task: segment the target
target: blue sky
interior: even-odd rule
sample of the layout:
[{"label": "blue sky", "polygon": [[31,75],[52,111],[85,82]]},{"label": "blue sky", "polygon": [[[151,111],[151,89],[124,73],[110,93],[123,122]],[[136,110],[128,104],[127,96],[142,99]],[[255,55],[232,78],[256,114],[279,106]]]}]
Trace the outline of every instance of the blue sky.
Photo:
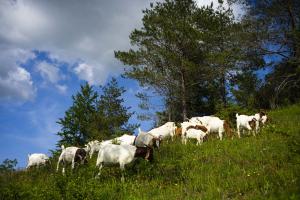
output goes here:
[{"label": "blue sky", "polygon": [[[33,50],[34,56],[23,63],[19,64],[31,74],[31,79],[34,84],[35,90],[34,98],[28,101],[22,102],[16,102],[12,99],[8,100],[2,100],[0,106],[0,121],[1,125],[0,130],[0,143],[1,149],[0,156],[0,160],[17,158],[19,163],[18,166],[22,167],[26,165],[27,154],[37,152],[41,152],[49,154],[49,149],[54,149],[56,143],[59,138],[55,135],[61,128],[56,122],[59,118],[64,116],[64,112],[69,108],[72,102],[71,96],[75,94],[86,80],[80,80],[76,74],[68,71],[72,65],[76,66],[79,64],[70,64],[63,62],[59,62],[55,59],[49,58],[49,53]],[[138,106],[139,101],[135,96],[136,92],[142,90],[136,81],[122,78],[120,75],[116,76],[119,85],[125,87],[127,91],[122,95],[125,101],[125,105],[131,107],[131,111],[140,112]],[[60,81],[54,82],[57,79],[50,76],[44,75],[39,66],[47,66],[56,67],[60,70],[56,73],[62,77]],[[151,127],[152,122],[144,122],[138,121],[135,114],[130,120],[130,123],[140,123],[145,131]],[[66,89],[60,90],[56,85],[63,85]],[[112,77],[109,75],[104,84]],[[98,90],[98,85],[94,85],[94,89]]]},{"label": "blue sky", "polygon": [[[151,0],[129,0],[125,1],[115,0],[89,0],[87,4],[79,0],[69,1],[53,0],[49,1],[27,0],[1,0],[0,5],[0,149],[0,162],[7,158],[12,159],[17,158],[19,167],[25,167],[28,153],[44,153],[49,154],[49,149],[54,149],[58,138],[56,134],[60,128],[56,122],[71,105],[71,96],[77,92],[81,84],[86,81],[96,87],[106,83],[112,76],[116,77],[120,85],[125,87],[127,91],[124,95],[125,105],[132,107],[132,111],[139,112],[138,106],[138,100],[135,96],[136,92],[142,90],[135,81],[121,78],[124,66],[114,58],[114,50],[126,50],[130,48],[129,35],[134,29],[141,27],[142,11],[150,5]],[[145,131],[152,126],[154,122],[143,122],[141,127]],[[198,5],[209,5],[212,0],[197,0]],[[133,123],[142,123],[136,120],[136,115],[129,120]],[[238,8],[233,11],[239,15],[242,11]],[[156,100],[155,104],[160,104],[160,100]]]}]

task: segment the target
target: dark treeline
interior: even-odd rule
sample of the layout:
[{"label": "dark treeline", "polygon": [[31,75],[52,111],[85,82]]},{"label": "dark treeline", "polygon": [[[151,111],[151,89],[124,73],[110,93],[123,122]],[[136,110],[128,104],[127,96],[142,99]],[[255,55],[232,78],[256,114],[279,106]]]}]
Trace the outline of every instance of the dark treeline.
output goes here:
[{"label": "dark treeline", "polygon": [[[209,6],[198,8],[194,0],[168,0],[151,5],[150,8],[143,11],[142,28],[131,31],[130,40],[133,49],[126,51],[116,51],[115,56],[126,65],[125,72],[125,77],[137,80],[141,85],[153,89],[157,95],[163,97],[165,109],[157,115],[163,120],[181,121],[193,116],[208,114],[214,114],[221,110],[237,106],[254,110],[263,109],[269,109],[299,101],[300,94],[299,81],[300,68],[299,64],[300,40],[299,22],[300,2],[296,0],[264,0],[260,1],[236,0],[229,1],[230,4],[240,4],[245,8],[243,16],[239,20],[235,19],[231,9],[225,9],[221,0],[216,10]],[[266,68],[270,71],[266,76],[264,80],[260,80],[257,75],[257,71]],[[137,95],[142,99],[141,107],[147,108],[147,94],[141,93]]]}]

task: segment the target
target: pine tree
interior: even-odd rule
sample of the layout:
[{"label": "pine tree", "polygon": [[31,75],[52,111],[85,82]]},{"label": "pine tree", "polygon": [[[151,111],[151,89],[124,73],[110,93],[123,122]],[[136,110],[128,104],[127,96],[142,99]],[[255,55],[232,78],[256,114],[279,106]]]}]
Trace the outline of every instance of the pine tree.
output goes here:
[{"label": "pine tree", "polygon": [[73,102],[72,106],[65,112],[64,118],[60,118],[57,123],[61,125],[61,131],[57,133],[61,138],[57,145],[59,146],[63,144],[78,146],[84,145],[92,136],[91,124],[94,122],[96,114],[96,102],[98,95],[88,83],[83,84],[85,85],[81,85],[80,90],[75,96],[72,96]]},{"label": "pine tree", "polygon": [[132,133],[137,126],[136,124],[132,125],[127,123],[129,119],[133,114],[133,112],[127,112],[131,108],[123,106],[124,100],[122,96],[126,91],[123,87],[119,87],[116,79],[112,78],[105,86],[100,86],[103,93],[100,97],[97,103],[97,118],[101,122],[101,126],[99,131],[105,138],[109,138],[121,135],[125,133]]}]

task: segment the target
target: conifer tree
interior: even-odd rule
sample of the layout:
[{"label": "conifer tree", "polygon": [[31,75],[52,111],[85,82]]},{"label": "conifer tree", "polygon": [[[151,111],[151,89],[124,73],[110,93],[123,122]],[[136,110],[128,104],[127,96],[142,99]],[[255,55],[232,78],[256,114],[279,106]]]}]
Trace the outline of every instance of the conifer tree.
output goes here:
[{"label": "conifer tree", "polygon": [[133,114],[133,112],[127,112],[131,108],[123,106],[124,100],[122,96],[126,91],[123,87],[119,87],[116,79],[112,78],[105,86],[100,86],[103,94],[101,95],[97,104],[97,112],[98,118],[101,122],[101,126],[99,130],[104,137],[109,138],[113,136],[117,136],[121,135],[125,133],[132,133],[137,126],[138,125],[132,125],[127,123],[129,119]]},{"label": "conifer tree", "polygon": [[85,85],[81,85],[80,90],[75,96],[72,96],[73,102],[72,106],[65,112],[65,116],[59,119],[57,123],[61,125],[61,131],[57,133],[61,138],[57,145],[66,144],[70,145],[81,146],[85,144],[91,136],[91,132],[90,127],[95,118],[96,112],[96,102],[98,95],[88,83],[83,84]]}]

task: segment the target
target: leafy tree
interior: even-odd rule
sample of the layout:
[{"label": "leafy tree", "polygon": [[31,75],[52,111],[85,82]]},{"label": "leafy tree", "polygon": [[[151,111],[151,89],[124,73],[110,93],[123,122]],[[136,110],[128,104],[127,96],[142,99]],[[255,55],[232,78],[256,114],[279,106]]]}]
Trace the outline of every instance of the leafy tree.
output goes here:
[{"label": "leafy tree", "polygon": [[61,125],[61,131],[57,133],[61,138],[57,145],[59,146],[63,144],[73,145],[77,146],[81,146],[85,144],[92,136],[93,131],[92,131],[90,126],[95,119],[96,113],[96,102],[98,95],[88,83],[83,84],[85,85],[81,85],[80,90],[75,96],[72,96],[73,102],[72,106],[65,112],[64,118],[60,118],[57,123]]},{"label": "leafy tree", "polygon": [[232,82],[233,85],[231,93],[235,96],[235,101],[236,101],[238,105],[249,108],[253,108],[257,107],[257,105],[258,101],[256,100],[259,87],[258,83],[259,83],[257,76],[252,71],[249,71],[239,74],[235,77],[235,81]]},{"label": "leafy tree", "polygon": [[273,71],[266,76],[265,84],[259,89],[259,105],[263,106],[266,108],[274,108],[280,105],[299,101],[300,97],[299,87],[300,79],[300,2],[297,0],[263,0],[259,1],[241,0],[232,0],[232,2],[237,2],[247,5],[247,12],[242,20],[251,25],[253,30],[256,30],[255,38],[249,46],[257,45],[257,52],[272,62],[269,63]]},{"label": "leafy tree", "polygon": [[6,172],[15,171],[15,168],[18,162],[17,163],[17,159],[12,160],[8,159],[5,159],[0,166],[0,172]]},{"label": "leafy tree", "polygon": [[157,3],[155,7],[151,3],[151,9],[144,10],[143,27],[141,30],[135,30],[130,34],[131,43],[139,48],[136,51],[132,49],[127,52],[123,52],[119,51],[115,53],[116,57],[125,63],[133,67],[126,71],[125,75],[130,78],[137,79],[142,86],[146,85],[154,88],[158,94],[164,96],[168,107],[168,102],[172,102],[174,98],[180,98],[182,105],[182,118],[187,118],[186,82],[188,73],[195,65],[188,57],[194,56],[194,60],[200,60],[201,54],[197,53],[193,50],[198,48],[199,44],[195,40],[199,39],[197,32],[193,29],[191,21],[194,21],[192,13],[196,11],[196,6],[194,2],[190,0],[183,1],[167,1],[163,3]]},{"label": "leafy tree", "polygon": [[144,11],[143,26],[140,30],[135,30],[131,33],[130,38],[131,44],[136,47],[126,52],[122,51],[115,52],[115,56],[125,64],[130,66],[125,73],[125,77],[136,79],[143,86],[150,86],[160,95],[164,97],[166,109],[163,113],[167,113],[169,119],[178,120],[178,110],[182,111],[181,120],[185,120],[188,116],[193,116],[197,114],[211,113],[215,112],[216,104],[227,105],[227,85],[232,77],[231,72],[257,66],[256,58],[258,56],[253,49],[243,44],[250,41],[247,26],[234,21],[233,15],[230,9],[224,9],[221,3],[217,11],[210,6],[198,8],[193,0],[167,0],[164,2],[160,2],[150,8]]}]

